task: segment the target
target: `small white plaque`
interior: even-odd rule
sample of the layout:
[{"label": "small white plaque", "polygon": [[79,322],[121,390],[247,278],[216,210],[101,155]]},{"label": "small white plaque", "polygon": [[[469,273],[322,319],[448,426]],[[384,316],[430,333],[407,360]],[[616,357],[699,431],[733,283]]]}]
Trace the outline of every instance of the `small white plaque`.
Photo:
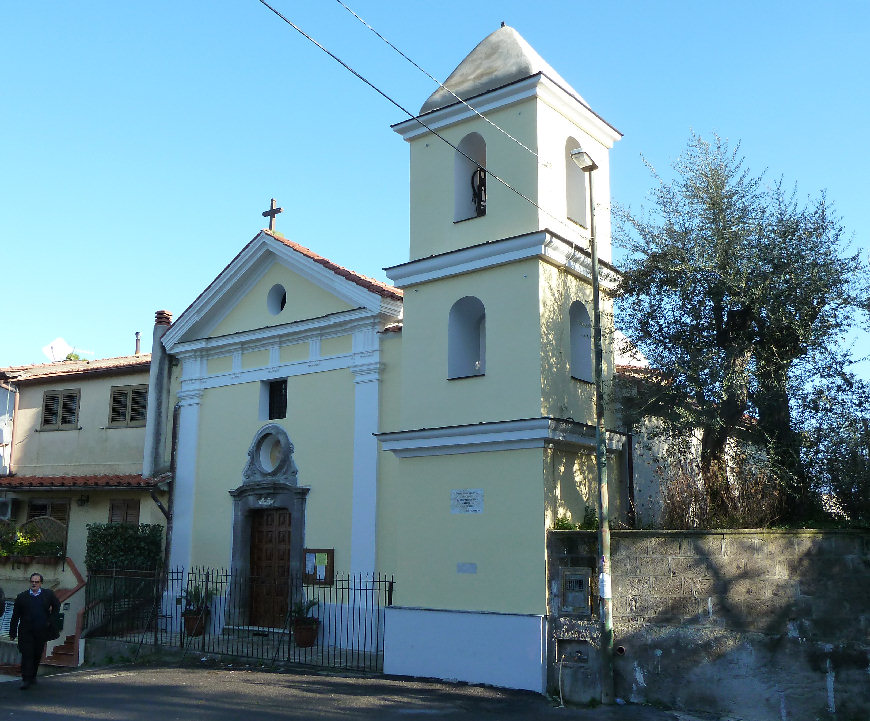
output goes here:
[{"label": "small white plaque", "polygon": [[478,514],[483,513],[483,506],[484,502],[483,489],[453,489],[451,492],[451,514],[468,513]]},{"label": "small white plaque", "polygon": [[607,573],[601,573],[599,576],[599,597],[605,599],[612,599],[611,580],[611,576]]}]

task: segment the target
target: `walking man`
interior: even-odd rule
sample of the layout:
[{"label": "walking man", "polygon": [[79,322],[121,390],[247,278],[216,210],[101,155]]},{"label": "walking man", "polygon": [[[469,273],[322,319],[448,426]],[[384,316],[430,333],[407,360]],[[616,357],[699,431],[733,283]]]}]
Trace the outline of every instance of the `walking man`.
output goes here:
[{"label": "walking man", "polygon": [[19,594],[14,603],[10,626],[9,637],[14,640],[17,635],[21,661],[22,680],[21,689],[26,689],[35,683],[39,664],[44,651],[46,642],[51,635],[52,616],[60,612],[60,603],[52,590],[42,588],[43,576],[34,572],[30,577],[30,589]]}]

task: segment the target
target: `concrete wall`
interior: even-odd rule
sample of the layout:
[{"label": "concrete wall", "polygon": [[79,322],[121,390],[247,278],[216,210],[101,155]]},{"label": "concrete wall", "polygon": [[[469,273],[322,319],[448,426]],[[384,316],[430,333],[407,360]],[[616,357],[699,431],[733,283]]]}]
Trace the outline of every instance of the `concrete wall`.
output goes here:
[{"label": "concrete wall", "polygon": [[[615,657],[616,695],[626,700],[761,720],[868,719],[870,712],[870,533],[805,531],[782,532],[750,530],[706,532],[619,531],[612,535],[612,553],[615,648],[625,651]],[[594,532],[551,531],[548,535],[549,612],[551,620],[550,685],[558,689],[560,673],[565,700],[586,701],[597,696],[597,617],[565,613],[560,580],[562,568],[594,568],[598,539]],[[591,608],[598,611],[596,570],[592,573]]]}]

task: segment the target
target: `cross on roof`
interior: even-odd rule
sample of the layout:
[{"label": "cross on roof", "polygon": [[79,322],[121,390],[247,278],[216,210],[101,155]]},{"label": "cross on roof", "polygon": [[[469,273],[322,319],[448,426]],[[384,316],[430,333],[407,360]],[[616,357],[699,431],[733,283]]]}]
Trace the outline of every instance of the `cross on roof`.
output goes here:
[{"label": "cross on roof", "polygon": [[269,217],[269,230],[274,232],[275,220],[276,215],[283,212],[283,208],[276,207],[276,199],[272,198],[271,200],[270,209],[262,213],[262,217]]}]

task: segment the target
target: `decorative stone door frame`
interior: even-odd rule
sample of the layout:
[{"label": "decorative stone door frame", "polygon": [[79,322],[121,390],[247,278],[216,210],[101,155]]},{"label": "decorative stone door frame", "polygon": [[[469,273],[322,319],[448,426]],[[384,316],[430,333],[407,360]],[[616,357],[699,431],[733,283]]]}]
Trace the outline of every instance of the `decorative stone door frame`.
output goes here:
[{"label": "decorative stone door frame", "polygon": [[[248,451],[248,461],[243,472],[242,484],[229,492],[233,499],[233,527],[231,569],[234,577],[247,578],[250,574],[251,532],[251,518],[254,511],[270,508],[286,508],[291,514],[290,537],[290,576],[297,584],[301,582],[303,567],[304,530],[306,498],[310,488],[298,486],[298,471],[293,460],[294,447],[285,430],[277,424],[267,424],[256,433]],[[230,602],[235,618],[245,618],[248,609],[247,584],[239,584],[231,595]]]}]

